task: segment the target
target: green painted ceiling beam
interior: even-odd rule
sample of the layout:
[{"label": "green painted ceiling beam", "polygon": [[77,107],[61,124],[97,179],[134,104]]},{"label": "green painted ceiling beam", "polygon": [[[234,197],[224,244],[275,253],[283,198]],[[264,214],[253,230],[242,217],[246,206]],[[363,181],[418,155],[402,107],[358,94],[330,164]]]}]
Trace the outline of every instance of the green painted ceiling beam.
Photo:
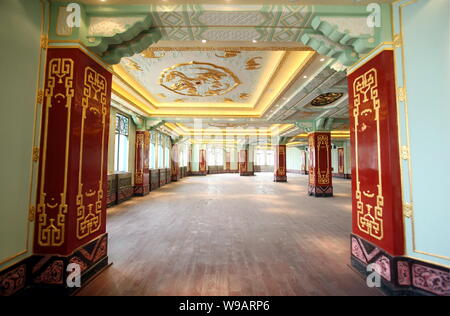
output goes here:
[{"label": "green painted ceiling beam", "polygon": [[[180,5],[176,6],[158,5],[81,5],[81,24],[79,28],[68,29],[64,27],[64,8],[68,3],[52,2],[52,24],[49,36],[53,40],[78,40],[97,54],[110,64],[118,64],[122,57],[131,56],[142,51],[152,44],[162,39],[183,41],[203,39],[204,33],[211,29],[211,25],[205,25],[200,16],[217,11],[213,7],[205,5]],[[364,24],[369,14],[365,5],[343,6],[322,6],[276,5],[250,6],[247,10],[253,10],[267,19],[253,28],[262,37],[256,40],[273,41],[298,41],[313,48],[318,52],[331,58],[345,66],[350,66],[363,55],[367,53],[383,41],[391,41],[390,4],[380,4],[381,12],[381,26],[368,31]],[[175,20],[182,19],[182,24],[187,26],[186,37],[177,38],[179,23],[169,18],[168,12],[172,12]],[[231,13],[239,5],[227,5]],[[285,30],[285,32],[272,32],[277,26]],[[293,23],[292,31],[289,28],[289,23]],[[353,30],[346,30],[349,24]],[[154,26],[165,25],[162,29]],[[291,15],[285,15],[288,10]],[[61,34],[62,29],[67,34]],[[295,21],[288,20],[287,16]]]}]

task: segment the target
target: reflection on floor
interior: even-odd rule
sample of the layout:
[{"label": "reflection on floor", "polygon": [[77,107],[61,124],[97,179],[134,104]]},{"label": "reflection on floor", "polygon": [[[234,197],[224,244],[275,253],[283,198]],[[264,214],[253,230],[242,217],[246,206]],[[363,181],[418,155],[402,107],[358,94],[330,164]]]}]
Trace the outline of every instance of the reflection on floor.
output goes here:
[{"label": "reflection on floor", "polygon": [[110,235],[110,259],[115,264],[81,291],[80,295],[275,295],[381,295],[377,290],[367,288],[365,281],[349,267],[349,236],[351,229],[350,181],[334,179],[335,198],[315,198],[307,196],[307,176],[289,174],[289,183],[273,183],[271,173],[261,173],[253,177],[240,177],[236,174],[186,178],[166,186],[144,198],[137,198],[109,210],[107,227]]}]

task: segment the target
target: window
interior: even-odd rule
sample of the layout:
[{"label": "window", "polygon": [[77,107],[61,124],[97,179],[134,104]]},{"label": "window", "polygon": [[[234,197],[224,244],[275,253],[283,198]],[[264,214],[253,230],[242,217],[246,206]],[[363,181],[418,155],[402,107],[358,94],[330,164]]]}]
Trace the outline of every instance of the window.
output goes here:
[{"label": "window", "polygon": [[183,145],[179,146],[179,157],[178,155],[179,163],[179,167],[184,167],[184,155],[185,147],[186,146]]},{"label": "window", "polygon": [[224,164],[223,154],[224,155],[223,149],[219,148],[216,148],[215,154],[216,164],[218,166],[223,166]]},{"label": "window", "polygon": [[266,165],[268,165],[273,166],[274,164],[274,151],[272,150],[268,150],[266,153]]},{"label": "window", "polygon": [[256,152],[256,165],[266,166],[270,165],[274,165],[274,151],[272,150],[258,149]]},{"label": "window", "polygon": [[207,155],[207,161],[209,166],[223,166],[224,164],[224,159],[223,155],[224,155],[223,149],[219,148],[208,148]]},{"label": "window", "polygon": [[158,167],[159,169],[163,169],[164,167],[164,152],[163,143],[164,139],[161,134],[158,134],[158,154],[157,158],[158,162]]},{"label": "window", "polygon": [[187,145],[183,145],[182,150],[180,154],[180,159],[181,163],[180,166],[184,167],[188,166],[188,153],[189,155],[188,147]]},{"label": "window", "polygon": [[152,169],[156,169],[156,137],[155,133],[152,132],[151,134],[150,149],[149,147],[150,167]]},{"label": "window", "polygon": [[266,165],[266,152],[263,150],[257,150],[256,153],[256,165]]},{"label": "window", "polygon": [[128,138],[129,134],[129,121],[128,117],[120,114],[116,114],[115,144],[115,171],[120,172],[128,172],[128,166],[129,142]]},{"label": "window", "polygon": [[166,142],[165,153],[165,168],[170,168],[170,154],[171,156],[170,149],[170,140],[167,136],[166,138]]},{"label": "window", "polygon": [[213,166],[215,166],[215,149],[213,148],[208,148],[207,153],[207,159],[206,157],[208,165]]}]

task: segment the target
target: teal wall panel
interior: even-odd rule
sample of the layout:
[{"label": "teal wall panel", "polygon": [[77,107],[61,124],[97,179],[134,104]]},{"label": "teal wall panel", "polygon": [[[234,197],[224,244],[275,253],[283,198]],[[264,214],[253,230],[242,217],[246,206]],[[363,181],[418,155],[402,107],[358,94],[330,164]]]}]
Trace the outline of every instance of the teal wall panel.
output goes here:
[{"label": "teal wall panel", "polygon": [[0,199],[2,203],[0,210],[0,269],[10,265],[30,254],[32,247],[32,235],[33,225],[28,220],[29,206],[35,204],[35,179],[37,164],[32,164],[32,150],[38,135],[34,139],[36,121],[37,133],[39,128],[39,108],[36,103],[39,78],[39,65],[45,56],[41,55],[40,41],[43,16],[43,8],[39,0],[1,0],[0,5],[0,21],[2,49],[0,85],[0,134],[2,153],[0,157],[0,163],[2,167],[2,180],[0,186]]},{"label": "teal wall panel", "polygon": [[450,166],[449,162],[450,152],[450,77],[450,67],[449,40],[450,0],[419,0],[415,2],[402,1],[394,5],[394,17],[395,33],[403,33],[403,47],[395,50],[397,70],[397,86],[407,88],[407,102],[399,102],[400,138],[401,146],[409,146],[410,160],[402,160],[404,202],[413,204],[413,217],[405,219],[406,250],[407,255],[444,265],[450,265]]}]

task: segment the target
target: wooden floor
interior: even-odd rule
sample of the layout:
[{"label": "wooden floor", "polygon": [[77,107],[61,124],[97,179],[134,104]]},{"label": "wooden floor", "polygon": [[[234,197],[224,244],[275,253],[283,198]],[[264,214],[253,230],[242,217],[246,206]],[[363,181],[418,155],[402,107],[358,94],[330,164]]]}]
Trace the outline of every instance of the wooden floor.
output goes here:
[{"label": "wooden floor", "polygon": [[107,229],[110,235],[110,259],[114,264],[80,292],[80,295],[220,295],[381,295],[377,290],[367,288],[364,280],[349,267],[349,236],[351,229],[350,181],[334,179],[335,198],[315,198],[307,196],[307,176],[289,174],[289,183],[273,183],[271,173],[261,173],[254,177],[240,177],[236,175],[215,175],[186,178],[166,186],[142,198],[137,198],[109,210]]}]

